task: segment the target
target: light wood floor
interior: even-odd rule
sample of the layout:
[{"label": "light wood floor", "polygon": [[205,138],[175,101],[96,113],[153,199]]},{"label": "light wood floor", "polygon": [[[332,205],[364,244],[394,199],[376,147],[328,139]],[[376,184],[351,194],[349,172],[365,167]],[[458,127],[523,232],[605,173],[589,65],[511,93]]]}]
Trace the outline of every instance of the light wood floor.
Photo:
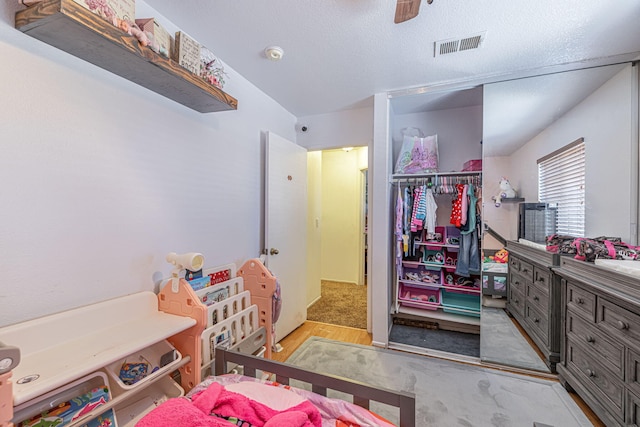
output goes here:
[{"label": "light wood floor", "polygon": [[272,352],[272,359],[278,361],[283,362],[304,342],[310,337],[315,336],[345,342],[366,345],[372,345],[372,339],[371,334],[367,333],[366,330],[311,321],[307,321],[279,342],[284,349],[280,352]]},{"label": "light wood floor", "polygon": [[[312,321],[307,321],[279,342],[282,347],[282,351],[272,353],[272,359],[278,361],[283,362],[304,342],[311,336],[316,336],[339,341],[365,345],[372,345],[372,336],[364,330]],[[606,427],[577,394],[570,393],[571,396],[595,427]]]}]

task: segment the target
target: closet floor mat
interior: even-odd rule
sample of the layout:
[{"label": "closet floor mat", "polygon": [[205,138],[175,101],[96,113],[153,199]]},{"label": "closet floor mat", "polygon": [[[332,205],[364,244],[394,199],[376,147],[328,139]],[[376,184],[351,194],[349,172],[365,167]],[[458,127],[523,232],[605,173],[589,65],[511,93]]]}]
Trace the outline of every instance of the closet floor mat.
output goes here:
[{"label": "closet floor mat", "polygon": [[393,324],[391,330],[389,337],[389,341],[391,342],[456,354],[473,357],[480,357],[480,335],[476,334],[437,329],[433,329],[397,324]]}]

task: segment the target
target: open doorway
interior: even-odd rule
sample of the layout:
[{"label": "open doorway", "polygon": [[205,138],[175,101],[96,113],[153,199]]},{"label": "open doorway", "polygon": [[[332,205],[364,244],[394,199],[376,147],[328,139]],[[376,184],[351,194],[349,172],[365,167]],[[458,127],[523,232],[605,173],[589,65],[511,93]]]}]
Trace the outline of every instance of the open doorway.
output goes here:
[{"label": "open doorway", "polygon": [[367,173],[368,147],[348,148],[308,152],[308,264],[307,269],[309,273],[307,320],[367,329],[367,294],[366,273]]}]

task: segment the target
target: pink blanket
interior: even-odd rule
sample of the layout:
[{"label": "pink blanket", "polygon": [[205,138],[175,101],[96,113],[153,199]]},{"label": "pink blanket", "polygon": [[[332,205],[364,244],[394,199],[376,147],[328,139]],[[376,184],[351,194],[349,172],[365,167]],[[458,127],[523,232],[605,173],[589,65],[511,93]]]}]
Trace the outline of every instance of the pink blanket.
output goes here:
[{"label": "pink blanket", "polygon": [[184,398],[176,398],[168,400],[150,412],[137,423],[135,427],[227,427],[233,425],[245,425],[237,421],[243,421],[255,427],[321,427],[322,423],[320,413],[310,402],[306,401],[283,411],[277,411],[239,394],[228,391],[220,383],[213,383],[202,391],[191,396],[191,400]]}]

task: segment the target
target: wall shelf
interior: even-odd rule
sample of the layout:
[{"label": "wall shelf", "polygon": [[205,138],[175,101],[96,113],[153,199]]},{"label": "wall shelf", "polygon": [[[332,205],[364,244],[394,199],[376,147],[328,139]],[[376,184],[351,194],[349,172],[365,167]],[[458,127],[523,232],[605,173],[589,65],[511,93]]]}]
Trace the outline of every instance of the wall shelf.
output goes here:
[{"label": "wall shelf", "polygon": [[100,67],[199,112],[205,113],[237,109],[237,100],[199,77],[183,68],[176,62],[140,45],[137,39],[121,30],[72,0],[44,0],[31,7],[17,12],[15,18],[15,27],[26,34]]}]

